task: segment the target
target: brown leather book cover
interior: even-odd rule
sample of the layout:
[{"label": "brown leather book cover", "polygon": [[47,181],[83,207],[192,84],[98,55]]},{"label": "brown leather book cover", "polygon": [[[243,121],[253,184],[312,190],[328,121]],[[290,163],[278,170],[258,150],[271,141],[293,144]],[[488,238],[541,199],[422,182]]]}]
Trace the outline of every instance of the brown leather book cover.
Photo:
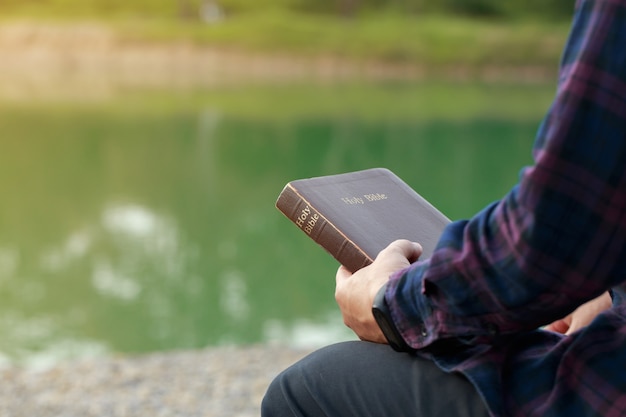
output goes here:
[{"label": "brown leather book cover", "polygon": [[407,239],[420,243],[424,249],[421,259],[430,257],[444,228],[450,220],[391,171],[385,168],[375,168],[366,170],[334,175],[295,180],[288,183],[278,197],[276,207],[304,232],[352,272],[370,264],[380,251],[395,239]]}]

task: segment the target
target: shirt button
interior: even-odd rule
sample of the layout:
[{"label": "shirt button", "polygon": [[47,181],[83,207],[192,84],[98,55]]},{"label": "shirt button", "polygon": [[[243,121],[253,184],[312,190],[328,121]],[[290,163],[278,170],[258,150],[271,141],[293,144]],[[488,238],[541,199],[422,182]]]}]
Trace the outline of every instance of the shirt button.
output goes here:
[{"label": "shirt button", "polygon": [[427,327],[422,326],[420,330],[420,333],[422,337],[424,337],[428,336],[428,332],[426,328]]}]

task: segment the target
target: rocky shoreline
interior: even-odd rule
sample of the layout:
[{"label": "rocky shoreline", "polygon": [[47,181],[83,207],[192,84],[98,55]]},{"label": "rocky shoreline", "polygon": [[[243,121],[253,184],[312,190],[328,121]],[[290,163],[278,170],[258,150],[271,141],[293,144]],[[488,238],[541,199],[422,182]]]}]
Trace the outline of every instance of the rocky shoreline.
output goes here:
[{"label": "rocky shoreline", "polygon": [[268,384],[280,371],[306,354],[307,350],[268,346],[252,346],[248,347],[218,347],[204,350],[158,353],[133,357],[127,356],[100,358],[64,363],[42,370],[11,367],[0,370],[0,415],[15,417],[228,417],[257,417],[260,413],[260,404]]}]

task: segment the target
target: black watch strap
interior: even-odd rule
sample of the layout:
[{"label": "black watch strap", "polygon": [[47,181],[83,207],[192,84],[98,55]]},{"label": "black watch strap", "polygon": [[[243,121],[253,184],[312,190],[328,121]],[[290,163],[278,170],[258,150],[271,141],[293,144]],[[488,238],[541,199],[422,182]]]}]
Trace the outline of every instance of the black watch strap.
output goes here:
[{"label": "black watch strap", "polygon": [[376,321],[388,342],[393,349],[399,352],[414,352],[414,349],[408,345],[396,327],[392,319],[385,297],[387,286],[385,283],[377,293],[374,300],[372,308],[372,312]]}]

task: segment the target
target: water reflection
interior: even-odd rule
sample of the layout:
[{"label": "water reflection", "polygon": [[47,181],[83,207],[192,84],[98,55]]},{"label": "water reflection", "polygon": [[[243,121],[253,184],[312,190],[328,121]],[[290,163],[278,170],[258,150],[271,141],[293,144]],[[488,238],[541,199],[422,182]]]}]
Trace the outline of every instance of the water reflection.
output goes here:
[{"label": "water reflection", "polygon": [[0,352],[0,366],[10,365],[16,362],[32,368],[45,368],[61,361],[100,356],[111,352],[109,346],[103,341],[91,340],[87,338],[67,334],[63,329],[67,325],[81,320],[82,311],[75,310],[66,317],[45,316],[35,317],[28,317],[23,312],[4,309],[3,315],[0,319],[0,331],[4,339],[2,343],[2,352]]},{"label": "water reflection", "polygon": [[248,291],[246,281],[240,271],[231,270],[224,272],[220,278],[220,285],[221,289],[219,297],[219,301],[220,307],[225,316],[230,319],[236,321],[242,321],[248,318],[250,313],[250,304],[247,299],[248,295]]},{"label": "water reflection", "polygon": [[10,277],[14,275],[18,267],[19,261],[19,252],[17,248],[13,247],[0,247],[0,282],[7,281]]},{"label": "water reflection", "polygon": [[40,262],[42,269],[48,272],[56,273],[67,267],[70,263],[83,257],[87,254],[92,244],[92,237],[88,230],[80,230],[70,234],[65,241],[56,247],[52,247],[48,249],[44,249]]},{"label": "water reflection", "polygon": [[[537,119],[511,120],[487,117],[464,120],[360,117],[340,112],[333,116],[274,118],[236,117],[205,103],[160,111],[119,109],[115,106],[100,108],[43,108],[11,109],[0,113],[3,151],[0,155],[0,335],[0,362],[15,361],[42,366],[60,359],[109,353],[199,348],[219,344],[277,343],[311,347],[352,337],[342,323],[333,299],[335,262],[300,233],[274,207],[275,198],[286,182],[292,179],[379,166],[390,167],[452,218],[467,216],[486,203],[501,196],[516,179],[519,168],[528,162]],[[394,102],[380,102],[387,116]]]},{"label": "water reflection", "polygon": [[313,346],[322,346],[341,341],[357,339],[353,333],[343,325],[342,316],[334,312],[330,312],[321,319],[316,321],[308,319],[298,319],[291,323],[287,323],[280,320],[269,320],[264,323],[264,339],[270,343],[281,345],[288,345],[301,348],[310,348]]},{"label": "water reflection", "polygon": [[95,289],[102,295],[111,297],[126,301],[131,301],[137,298],[141,290],[140,284],[129,276],[125,276],[124,271],[114,268],[110,263],[105,260],[97,260],[94,264],[94,269],[92,277],[92,283]]}]

